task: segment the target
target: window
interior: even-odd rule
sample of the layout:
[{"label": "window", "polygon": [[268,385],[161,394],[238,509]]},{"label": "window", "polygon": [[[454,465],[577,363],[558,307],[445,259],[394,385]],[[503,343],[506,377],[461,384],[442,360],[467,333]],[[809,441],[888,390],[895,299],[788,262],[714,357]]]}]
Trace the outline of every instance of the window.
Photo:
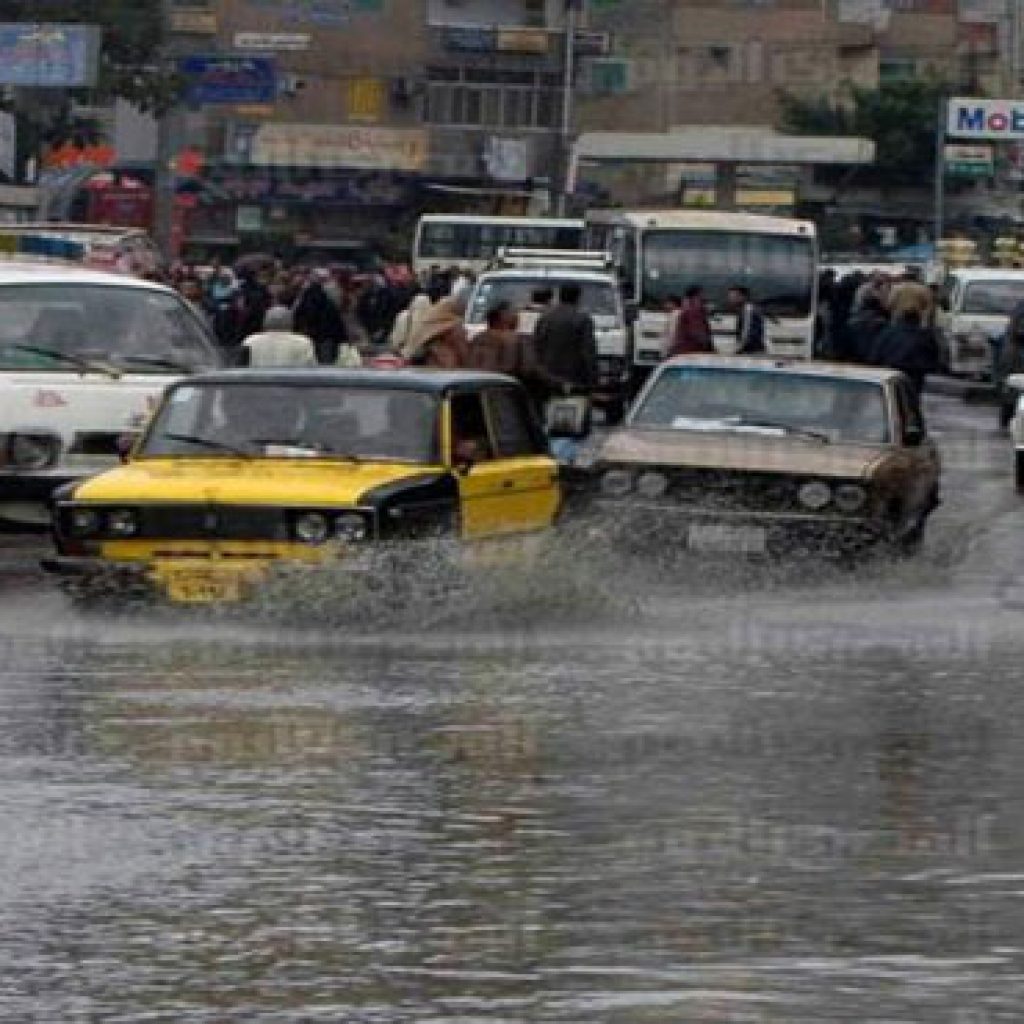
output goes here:
[{"label": "window", "polygon": [[453,459],[457,461],[469,459],[475,462],[494,459],[494,452],[491,444],[481,395],[477,393],[464,393],[453,396],[450,406],[451,434],[451,443]]},{"label": "window", "polygon": [[510,458],[536,455],[544,453],[544,446],[540,442],[524,394],[508,387],[489,391],[487,395],[487,405],[496,453],[499,458]]},{"label": "window", "polygon": [[441,125],[517,129],[549,129],[557,126],[560,113],[558,82],[549,81],[551,76],[530,71],[498,70],[475,68],[428,68],[428,87],[424,118],[427,123]]}]

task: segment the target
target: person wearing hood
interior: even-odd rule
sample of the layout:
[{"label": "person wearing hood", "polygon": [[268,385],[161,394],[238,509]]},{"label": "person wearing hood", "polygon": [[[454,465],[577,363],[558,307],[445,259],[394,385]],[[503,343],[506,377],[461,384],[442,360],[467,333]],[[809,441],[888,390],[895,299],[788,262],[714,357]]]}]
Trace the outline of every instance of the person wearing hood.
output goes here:
[{"label": "person wearing hood", "polygon": [[891,323],[878,334],[870,354],[871,365],[886,367],[902,371],[910,380],[917,395],[921,395],[927,374],[936,371],[939,362],[937,346],[933,331],[923,326],[921,315],[917,309],[907,309],[897,323]]},{"label": "person wearing hood", "polygon": [[304,288],[296,304],[294,312],[295,329],[312,340],[319,364],[331,365],[336,362],[340,345],[348,339],[341,312],[329,296],[325,286],[330,280],[330,273],[317,270]]},{"label": "person wearing hood", "polygon": [[212,328],[219,344],[225,350],[233,351],[241,341],[240,330],[239,305],[240,295],[236,280],[230,269],[222,268],[212,278],[208,287],[208,303]]},{"label": "person wearing hood", "polygon": [[401,353],[407,347],[423,315],[432,305],[430,298],[424,293],[419,293],[413,297],[408,306],[398,314],[389,339],[390,346]]},{"label": "person wearing hood", "polygon": [[468,365],[468,339],[463,320],[464,306],[455,298],[446,298],[434,304],[424,312],[410,338],[404,354],[408,361],[413,365],[431,368],[458,369]]}]

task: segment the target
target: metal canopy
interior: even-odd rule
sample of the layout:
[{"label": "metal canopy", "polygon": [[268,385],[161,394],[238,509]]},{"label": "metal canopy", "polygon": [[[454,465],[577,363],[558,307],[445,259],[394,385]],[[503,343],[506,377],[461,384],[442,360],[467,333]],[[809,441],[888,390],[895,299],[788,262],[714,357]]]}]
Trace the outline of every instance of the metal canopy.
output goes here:
[{"label": "metal canopy", "polygon": [[877,147],[873,141],[857,137],[790,136],[752,128],[748,131],[708,128],[666,133],[593,132],[581,134],[574,148],[575,161],[678,162],[800,164],[842,164],[855,165],[873,163]]}]

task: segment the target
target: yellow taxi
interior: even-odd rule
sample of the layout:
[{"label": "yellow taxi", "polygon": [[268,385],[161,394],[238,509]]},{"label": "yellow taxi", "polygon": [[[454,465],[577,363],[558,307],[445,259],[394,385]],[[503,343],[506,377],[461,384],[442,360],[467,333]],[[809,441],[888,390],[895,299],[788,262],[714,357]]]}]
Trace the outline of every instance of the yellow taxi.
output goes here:
[{"label": "yellow taxi", "polygon": [[523,388],[511,378],[489,373],[416,370],[302,370],[234,370],[198,375],[171,387],[122,466],[57,491],[51,518],[57,553],[43,567],[74,580],[77,593],[88,593],[89,582],[153,591],[179,603],[209,603],[242,599],[277,565],[318,564],[351,558],[381,542],[455,537],[469,542],[541,532],[552,525],[562,504],[557,465]]}]

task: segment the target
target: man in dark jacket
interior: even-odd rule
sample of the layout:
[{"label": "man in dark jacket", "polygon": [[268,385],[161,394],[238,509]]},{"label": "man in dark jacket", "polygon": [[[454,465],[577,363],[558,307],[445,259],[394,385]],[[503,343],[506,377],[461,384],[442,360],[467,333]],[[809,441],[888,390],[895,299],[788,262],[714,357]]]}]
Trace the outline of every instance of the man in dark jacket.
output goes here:
[{"label": "man in dark jacket", "polygon": [[534,354],[541,369],[548,378],[561,382],[564,390],[586,391],[594,388],[598,381],[595,325],[591,316],[579,309],[581,290],[579,285],[569,282],[560,286],[557,303],[540,317],[534,331]]},{"label": "man in dark jacket", "polygon": [[761,355],[766,351],[765,334],[765,316],[752,299],[749,289],[741,285],[734,285],[728,289],[727,301],[729,309],[735,313],[737,318],[736,336],[737,340],[737,354],[746,355]]},{"label": "man in dark jacket", "polygon": [[937,345],[932,329],[922,326],[920,312],[915,309],[907,309],[902,313],[899,321],[891,324],[878,334],[869,360],[871,364],[903,371],[910,379],[918,396],[922,393],[927,374],[936,371],[939,362]]},{"label": "man in dark jacket", "polygon": [[347,334],[341,312],[326,291],[324,284],[331,276],[325,272],[314,272],[313,276],[300,295],[294,311],[294,330],[309,337],[313,342],[319,364],[333,365],[337,362],[340,345],[347,341]]}]

